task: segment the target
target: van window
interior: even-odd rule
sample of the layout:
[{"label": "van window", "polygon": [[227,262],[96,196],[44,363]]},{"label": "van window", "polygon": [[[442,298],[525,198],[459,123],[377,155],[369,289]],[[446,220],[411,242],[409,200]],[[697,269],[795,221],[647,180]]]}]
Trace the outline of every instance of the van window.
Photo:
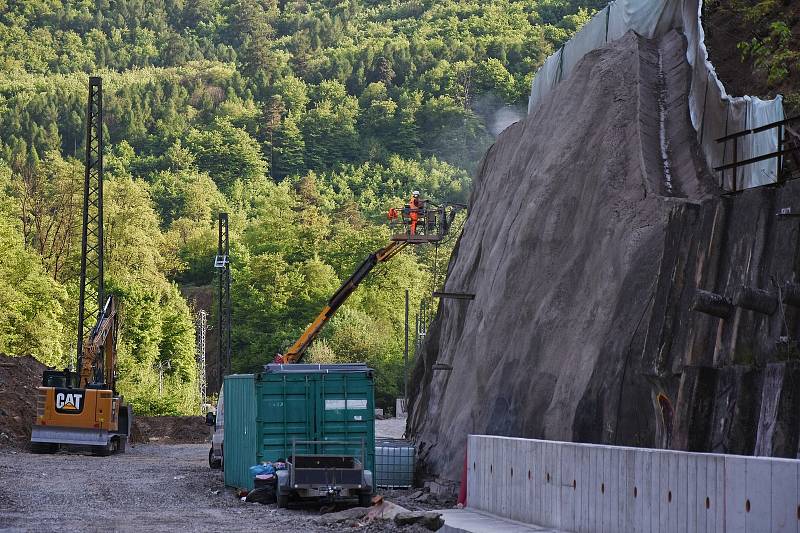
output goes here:
[{"label": "van window", "polygon": [[224,427],[224,410],[223,393],[221,389],[217,405],[216,418],[216,428],[220,429]]}]

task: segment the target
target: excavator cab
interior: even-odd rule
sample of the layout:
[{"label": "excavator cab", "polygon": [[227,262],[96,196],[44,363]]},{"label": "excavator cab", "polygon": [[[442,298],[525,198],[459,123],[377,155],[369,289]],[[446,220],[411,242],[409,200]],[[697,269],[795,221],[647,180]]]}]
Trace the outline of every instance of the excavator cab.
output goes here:
[{"label": "excavator cab", "polygon": [[78,373],[66,369],[62,371],[50,370],[46,370],[43,372],[42,383],[42,387],[75,388],[79,387],[79,381],[80,377]]}]

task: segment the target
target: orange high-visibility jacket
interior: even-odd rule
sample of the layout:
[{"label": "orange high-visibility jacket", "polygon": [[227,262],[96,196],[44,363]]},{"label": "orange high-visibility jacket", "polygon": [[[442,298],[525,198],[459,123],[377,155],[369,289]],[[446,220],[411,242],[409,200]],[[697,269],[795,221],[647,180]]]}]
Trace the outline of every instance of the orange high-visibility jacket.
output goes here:
[{"label": "orange high-visibility jacket", "polygon": [[421,208],[421,203],[418,198],[415,198],[412,196],[409,203],[410,211],[410,218],[414,220],[418,219],[418,212],[417,210]]}]

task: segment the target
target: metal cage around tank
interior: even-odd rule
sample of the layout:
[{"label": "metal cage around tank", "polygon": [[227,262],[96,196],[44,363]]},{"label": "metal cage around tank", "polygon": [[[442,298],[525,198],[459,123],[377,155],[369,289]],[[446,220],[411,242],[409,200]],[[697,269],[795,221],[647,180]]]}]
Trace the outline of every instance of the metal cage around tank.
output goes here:
[{"label": "metal cage around tank", "polygon": [[378,438],[375,445],[375,483],[376,487],[389,489],[406,488],[413,486],[415,463],[415,449],[412,443],[406,440],[400,439]]}]

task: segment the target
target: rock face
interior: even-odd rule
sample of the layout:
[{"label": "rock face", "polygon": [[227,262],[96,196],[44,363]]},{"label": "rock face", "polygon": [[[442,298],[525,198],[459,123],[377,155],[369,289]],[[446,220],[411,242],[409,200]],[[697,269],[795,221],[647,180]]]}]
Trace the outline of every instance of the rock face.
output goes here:
[{"label": "rock face", "polygon": [[448,269],[445,291],[475,293],[474,301],[443,299],[415,368],[408,425],[428,470],[458,480],[468,433],[750,454],[756,449],[768,455],[797,454],[798,370],[782,361],[797,356],[797,348],[775,345],[781,336],[796,337],[796,308],[780,304],[772,316],[738,306],[724,320],[689,309],[698,288],[733,299],[746,286],[777,294],[776,284],[793,280],[798,240],[797,222],[777,220],[775,214],[782,206],[800,208],[800,186],[750,190],[733,197],[720,197],[716,182],[702,160],[688,114],[688,67],[683,36],[674,32],[655,42],[631,34],[585,56],[577,68],[531,116],[507,129],[486,155],[473,187],[468,218]]}]

